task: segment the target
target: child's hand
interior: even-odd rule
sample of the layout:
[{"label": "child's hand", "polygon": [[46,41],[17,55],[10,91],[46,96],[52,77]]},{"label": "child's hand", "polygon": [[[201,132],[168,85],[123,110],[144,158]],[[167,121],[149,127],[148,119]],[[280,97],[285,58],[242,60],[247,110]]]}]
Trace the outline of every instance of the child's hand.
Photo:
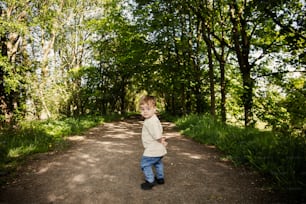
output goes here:
[{"label": "child's hand", "polygon": [[168,144],[168,142],[166,142],[166,138],[164,137],[162,137],[161,140],[161,144],[162,144],[166,147]]}]

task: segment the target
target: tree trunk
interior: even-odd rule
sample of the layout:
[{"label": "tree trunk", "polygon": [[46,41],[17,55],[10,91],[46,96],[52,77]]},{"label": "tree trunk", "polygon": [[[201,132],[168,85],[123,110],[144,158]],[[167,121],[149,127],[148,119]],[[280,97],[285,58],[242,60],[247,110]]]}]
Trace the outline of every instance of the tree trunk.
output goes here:
[{"label": "tree trunk", "polygon": [[242,15],[243,15],[243,11],[239,9],[237,3],[230,3],[230,14],[231,14],[230,18],[233,26],[232,30],[233,34],[234,46],[238,61],[240,71],[242,75],[243,83],[243,89],[244,89],[242,98],[244,109],[244,122],[246,127],[253,124],[252,111],[253,102],[252,98],[253,94],[253,87],[254,85],[253,80],[251,77],[251,66],[248,60],[250,49],[250,43],[249,38],[246,32],[247,24],[245,20]]},{"label": "tree trunk", "polygon": [[[215,111],[215,88],[214,71],[212,55],[212,43],[210,37],[210,29],[207,25],[205,28],[205,31],[202,33],[205,43],[206,41],[207,49],[209,64],[209,72],[210,90],[210,99],[211,97],[210,106],[210,112],[211,116],[215,117],[216,116]],[[203,20],[202,24],[205,25],[205,23]]]},{"label": "tree trunk", "polygon": [[[0,115],[4,115],[6,112],[5,93],[4,80],[4,67],[2,66],[0,66]],[[0,46],[1,44],[1,55],[3,56],[7,56],[7,48],[5,44],[5,37],[1,37]]]},{"label": "tree trunk", "polygon": [[[220,85],[221,91],[221,121],[224,123],[226,123],[226,90],[225,73],[225,63],[224,59],[220,62],[220,73],[221,77],[220,81],[221,87]],[[224,55],[225,54],[222,54],[222,58],[224,58]],[[222,48],[222,52],[223,52],[224,48]]]},{"label": "tree trunk", "polygon": [[252,121],[253,116],[252,112],[253,102],[253,97],[252,99],[253,93],[253,88],[254,84],[253,80],[250,75],[250,71],[246,70],[244,70],[243,75],[243,85],[244,89],[243,94],[243,102],[245,113],[244,111],[245,125],[246,127],[254,125],[253,124],[253,119]]},{"label": "tree trunk", "polygon": [[210,112],[211,116],[215,117],[215,93],[214,86],[215,88],[214,75],[214,70],[212,56],[211,42],[207,47],[208,51],[209,67],[209,73],[210,89],[210,99],[211,97],[210,106]]}]

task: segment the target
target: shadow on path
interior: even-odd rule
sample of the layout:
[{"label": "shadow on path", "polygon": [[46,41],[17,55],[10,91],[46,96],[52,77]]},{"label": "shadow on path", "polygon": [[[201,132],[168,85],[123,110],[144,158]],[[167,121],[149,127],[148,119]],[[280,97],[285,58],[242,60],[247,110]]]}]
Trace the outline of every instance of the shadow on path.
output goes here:
[{"label": "shadow on path", "polygon": [[171,203],[175,204],[184,203],[188,204],[199,203],[279,203],[276,197],[260,187],[260,179],[254,173],[235,167],[228,162],[222,161],[217,150],[212,147],[202,145],[183,137],[175,131],[171,123],[163,122],[164,134],[168,139],[168,153],[164,159],[166,184],[154,187],[152,191],[141,191],[140,184],[143,180],[143,176],[140,170],[139,163],[143,150],[140,137],[142,122],[133,120],[122,121],[104,124],[90,130],[83,135],[70,137],[72,147],[63,152],[53,154],[49,153],[40,155],[34,160],[29,163],[14,182],[4,188],[0,189],[0,203],[65,203],[82,204],[101,203],[106,204],[129,203],[133,204],[144,203]]}]

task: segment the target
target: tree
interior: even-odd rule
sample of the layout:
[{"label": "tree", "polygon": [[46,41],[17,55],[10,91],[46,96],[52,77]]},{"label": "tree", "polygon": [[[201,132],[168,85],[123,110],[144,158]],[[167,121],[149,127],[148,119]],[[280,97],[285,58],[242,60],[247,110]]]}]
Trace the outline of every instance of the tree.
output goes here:
[{"label": "tree", "polygon": [[[26,1],[2,1],[0,4],[0,22],[1,26],[0,31],[0,44],[1,48],[0,59],[0,107],[1,121],[10,122],[14,122],[18,115],[13,114],[19,112],[23,113],[25,101],[26,99],[24,93],[26,86],[26,75],[28,71],[30,71],[28,55],[26,49],[27,42],[26,41],[26,36],[28,31],[27,22],[29,11],[29,3]],[[21,117],[23,114],[19,114]]]},{"label": "tree", "polygon": [[103,19],[91,20],[90,25],[91,29],[97,34],[98,38],[92,41],[94,48],[95,59],[98,63],[94,66],[99,72],[101,78],[95,81],[100,92],[98,97],[104,108],[103,113],[107,109],[111,111],[119,112],[124,114],[126,112],[128,105],[126,102],[129,101],[127,95],[133,86],[131,86],[132,82],[137,84],[136,74],[142,70],[139,70],[139,65],[141,61],[145,50],[142,48],[144,39],[141,33],[138,33],[134,25],[130,23],[126,16],[122,14],[123,10],[122,7],[115,3],[110,3],[108,8],[108,12]]},{"label": "tree", "polygon": [[263,65],[262,62],[274,53],[278,52],[282,44],[281,39],[281,33],[276,31],[276,27],[271,18],[266,18],[266,15],[258,9],[257,2],[239,1],[230,1],[229,6],[230,19],[232,26],[232,34],[233,44],[232,49],[235,51],[243,83],[243,90],[242,98],[244,109],[244,116],[245,126],[255,125],[255,122],[253,116],[253,93],[256,81],[254,76],[259,74],[265,69],[261,69]]},{"label": "tree", "polygon": [[244,92],[242,98],[243,96],[244,114],[245,126],[251,125],[252,121],[252,110],[253,102],[252,97],[253,95],[254,81],[251,77],[251,71],[252,67],[249,61],[250,48],[251,46],[250,41],[251,35],[247,31],[247,16],[245,15],[250,15],[250,13],[246,13],[246,11],[244,8],[245,4],[238,5],[237,1],[233,1],[230,5],[230,17],[232,23],[232,27],[234,47],[243,81]]}]

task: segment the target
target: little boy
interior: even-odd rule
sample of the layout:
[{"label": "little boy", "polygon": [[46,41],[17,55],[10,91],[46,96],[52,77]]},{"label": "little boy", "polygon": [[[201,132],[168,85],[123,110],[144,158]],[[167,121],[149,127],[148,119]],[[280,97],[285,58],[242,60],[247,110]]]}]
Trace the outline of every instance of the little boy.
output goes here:
[{"label": "little boy", "polygon": [[[143,190],[150,190],[154,186],[156,181],[159,184],[164,184],[164,168],[162,160],[163,156],[167,153],[166,148],[167,143],[162,135],[163,130],[160,122],[158,118],[155,113],[156,113],[156,102],[155,97],[151,96],[143,96],[140,101],[140,105],[141,115],[145,118],[142,130],[142,142],[145,149],[143,155],[141,159],[141,168],[144,174],[145,178],[145,183],[140,184]],[[154,175],[152,168],[154,165],[156,172],[156,178]]]}]

